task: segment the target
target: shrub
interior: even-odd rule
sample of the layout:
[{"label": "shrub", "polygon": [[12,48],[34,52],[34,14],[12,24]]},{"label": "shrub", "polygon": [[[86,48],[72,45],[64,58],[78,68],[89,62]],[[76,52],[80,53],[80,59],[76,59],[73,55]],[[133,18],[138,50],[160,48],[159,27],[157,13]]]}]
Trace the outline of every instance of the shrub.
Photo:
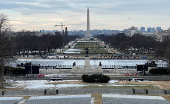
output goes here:
[{"label": "shrub", "polygon": [[25,75],[25,70],[21,68],[17,68],[6,66],[4,68],[4,74],[6,75],[10,74],[21,75]]},{"label": "shrub", "polygon": [[86,74],[82,75],[82,79],[85,83],[86,81],[86,77],[90,76],[88,75],[84,75]]},{"label": "shrub", "polygon": [[151,73],[153,75],[166,75],[170,74],[170,69],[166,68],[155,68],[157,69],[152,69],[148,72]]},{"label": "shrub", "polygon": [[82,80],[85,82],[90,82],[103,83],[108,83],[108,82],[110,79],[110,77],[105,75],[99,74],[95,74],[88,76],[90,75],[84,75],[86,74],[82,75]]},{"label": "shrub", "polygon": [[107,81],[105,77],[106,76],[100,76],[98,80],[99,83],[107,83]]},{"label": "shrub", "polygon": [[14,68],[12,69],[11,70],[11,74],[20,75],[25,75],[25,70],[21,68]]},{"label": "shrub", "polygon": [[91,76],[87,76],[85,79],[86,82],[95,82],[95,79]]}]

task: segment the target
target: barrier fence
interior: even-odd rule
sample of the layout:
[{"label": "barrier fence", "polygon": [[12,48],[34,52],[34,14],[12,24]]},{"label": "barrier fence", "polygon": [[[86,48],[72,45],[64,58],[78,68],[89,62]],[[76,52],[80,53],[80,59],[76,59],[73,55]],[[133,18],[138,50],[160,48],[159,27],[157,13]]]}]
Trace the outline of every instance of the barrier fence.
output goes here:
[{"label": "barrier fence", "polygon": [[[137,69],[137,66],[130,66],[116,65],[102,65],[102,69]],[[57,65],[55,66],[40,66],[40,69],[72,69],[72,65]],[[84,67],[84,65],[76,65],[76,67]],[[92,69],[93,67],[97,67],[100,65],[91,65]]]},{"label": "barrier fence", "polygon": [[[102,65],[102,69],[137,69],[137,68],[136,64],[135,66],[123,65],[122,65]],[[72,69],[72,65],[57,65],[55,66],[40,66],[40,69]],[[167,65],[165,64],[159,64],[156,66],[161,67],[167,67]],[[76,67],[84,67],[84,65],[76,65]],[[92,69],[93,67],[97,67],[100,65],[91,65]]]},{"label": "barrier fence", "polygon": [[38,89],[32,90],[1,90],[0,92],[0,96],[12,96],[29,95],[48,95],[65,94],[75,95],[78,94],[89,94],[96,93],[107,94],[111,93],[120,94],[148,94],[157,95],[166,94],[170,94],[170,90],[153,89],[106,89],[102,88],[101,90],[101,88],[93,89],[80,89],[76,88],[78,89],[52,89],[36,90]]}]

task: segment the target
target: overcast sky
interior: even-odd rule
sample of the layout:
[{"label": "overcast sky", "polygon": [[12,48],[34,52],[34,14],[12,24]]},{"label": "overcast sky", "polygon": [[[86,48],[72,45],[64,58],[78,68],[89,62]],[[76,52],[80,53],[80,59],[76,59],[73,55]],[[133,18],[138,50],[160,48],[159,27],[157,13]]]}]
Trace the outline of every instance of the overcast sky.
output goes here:
[{"label": "overcast sky", "polygon": [[61,30],[61,27],[54,27],[54,25],[64,23],[62,24],[73,24],[71,25],[67,25],[68,30],[86,30],[87,12],[88,6],[90,10],[90,29],[102,29],[121,30],[129,28],[133,26],[140,28],[141,26],[148,27],[161,27],[165,30],[170,27],[170,0],[0,0],[0,13],[3,13],[7,15],[9,19],[14,31],[18,31],[23,29],[28,30],[38,30],[38,31],[43,29],[48,30]]}]

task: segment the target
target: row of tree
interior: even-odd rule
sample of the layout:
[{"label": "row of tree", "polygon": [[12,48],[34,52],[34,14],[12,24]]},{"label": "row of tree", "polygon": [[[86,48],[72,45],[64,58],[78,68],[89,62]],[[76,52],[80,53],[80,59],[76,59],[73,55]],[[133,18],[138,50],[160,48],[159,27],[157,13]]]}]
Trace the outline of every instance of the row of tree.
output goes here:
[{"label": "row of tree", "polygon": [[122,51],[123,52],[129,52],[126,50],[133,49],[134,49],[134,52],[150,52],[154,54],[155,58],[164,59],[168,59],[169,61],[170,57],[170,36],[168,36],[165,38],[164,38],[162,42],[157,41],[156,42],[155,37],[151,36],[146,36],[138,34],[135,34],[131,37],[127,36],[123,33],[118,33],[120,34],[112,35],[106,35],[102,34],[95,37],[101,40],[107,42],[105,43],[110,44],[110,46],[114,47]]},{"label": "row of tree", "polygon": [[63,45],[65,45],[70,41],[74,40],[79,37],[78,35],[70,36],[65,36],[58,34],[59,35],[44,34],[40,36],[35,35],[38,33],[34,32],[26,31],[22,30],[22,31],[16,33],[15,39],[16,43],[16,53],[20,54],[21,50],[23,52],[23,56],[24,55],[26,51],[28,53],[29,51],[34,52],[32,51],[37,51],[42,52],[42,51],[46,53],[46,52],[50,53],[52,49],[55,49],[63,47]]},{"label": "row of tree", "polygon": [[141,49],[145,49],[147,50],[155,48],[157,46],[159,42],[156,41],[155,42],[154,37],[150,37],[138,34],[135,34],[131,37],[128,36],[123,33],[120,33],[116,35],[105,35],[103,34],[96,37],[99,38],[106,42],[108,45],[108,43],[112,46],[123,51],[124,50],[132,48],[140,50]]}]

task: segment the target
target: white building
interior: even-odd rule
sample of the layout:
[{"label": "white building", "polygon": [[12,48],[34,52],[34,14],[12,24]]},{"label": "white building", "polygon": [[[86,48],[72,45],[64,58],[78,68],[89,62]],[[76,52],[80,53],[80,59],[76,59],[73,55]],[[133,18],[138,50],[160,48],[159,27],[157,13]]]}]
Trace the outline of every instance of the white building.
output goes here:
[{"label": "white building", "polygon": [[167,29],[169,30],[160,31],[156,32],[155,37],[156,40],[161,42],[165,39],[163,38],[166,38],[166,36],[170,36],[170,28]]},{"label": "white building", "polygon": [[155,36],[155,32],[142,32],[142,35],[147,36]]},{"label": "white building", "polygon": [[128,36],[132,36],[137,33],[138,33],[138,31],[136,27],[132,26],[129,30],[126,31],[126,35]]}]

